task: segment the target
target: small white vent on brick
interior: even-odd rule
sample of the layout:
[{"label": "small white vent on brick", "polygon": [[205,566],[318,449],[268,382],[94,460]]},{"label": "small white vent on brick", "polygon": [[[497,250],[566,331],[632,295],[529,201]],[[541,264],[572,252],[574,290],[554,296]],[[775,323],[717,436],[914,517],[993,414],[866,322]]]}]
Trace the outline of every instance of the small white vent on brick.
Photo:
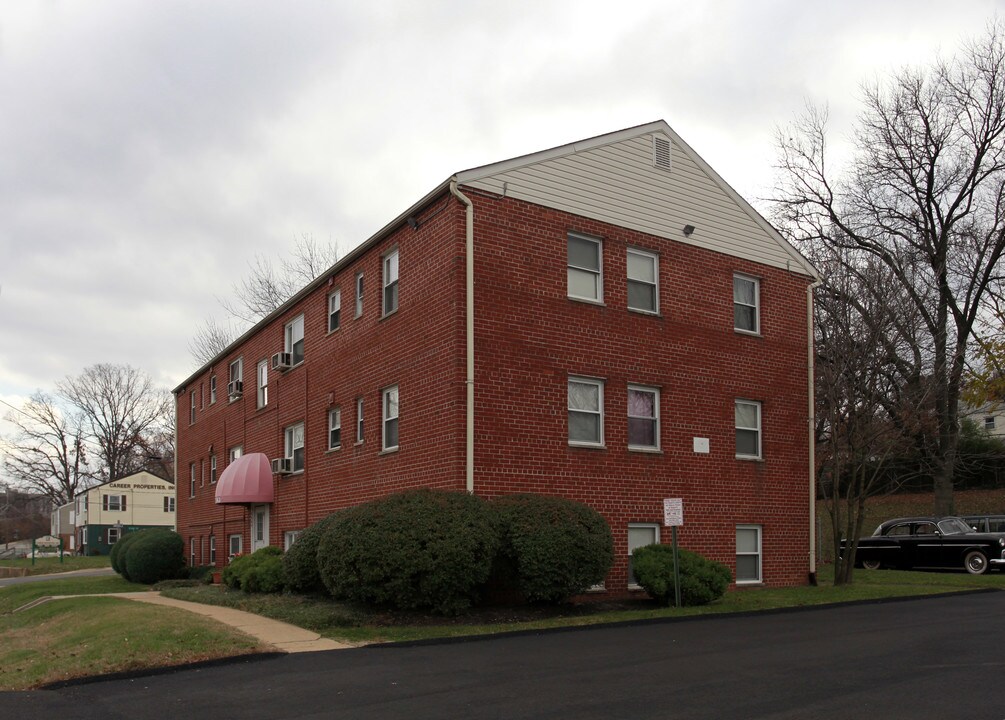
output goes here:
[{"label": "small white vent on brick", "polygon": [[668,138],[658,135],[653,135],[653,161],[654,167],[669,171],[671,170],[671,144]]}]

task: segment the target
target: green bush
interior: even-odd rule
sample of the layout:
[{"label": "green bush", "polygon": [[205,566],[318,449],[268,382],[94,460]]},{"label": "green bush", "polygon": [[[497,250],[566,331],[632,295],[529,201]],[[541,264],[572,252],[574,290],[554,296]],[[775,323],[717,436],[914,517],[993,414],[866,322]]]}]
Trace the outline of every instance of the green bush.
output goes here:
[{"label": "green bush", "polygon": [[211,565],[196,566],[188,567],[186,573],[186,578],[200,584],[212,584],[212,574],[216,571],[216,567]]},{"label": "green bush", "polygon": [[613,563],[613,541],[609,525],[596,510],[582,503],[563,498],[529,494],[518,494],[498,498],[492,502],[502,521],[502,547],[500,566],[528,602],[560,603],[602,581]]},{"label": "green bush", "polygon": [[281,591],[284,586],[282,564],[282,549],[272,546],[267,546],[249,555],[236,558],[221,572],[221,581],[232,589],[239,589],[251,593],[272,593]]},{"label": "green bush", "polygon": [[426,608],[445,614],[460,613],[476,600],[488,578],[499,544],[499,528],[494,513],[484,500],[466,493],[421,489],[392,495],[339,512],[326,524],[318,548],[319,571],[323,582],[333,596],[340,599],[405,609]]},{"label": "green bush", "polygon": [[121,539],[112,546],[109,554],[111,566],[113,570],[121,575],[125,580],[131,580],[126,563],[128,548],[136,541],[141,538],[160,532],[172,532],[164,528],[148,528],[124,534]]},{"label": "green bush", "polygon": [[177,533],[166,529],[158,528],[137,532],[138,536],[124,549],[126,576],[131,581],[146,584],[152,584],[162,580],[179,578],[185,574],[184,544],[182,537]]},{"label": "green bush", "polygon": [[[683,606],[693,606],[707,604],[723,596],[731,580],[730,570],[724,565],[687,550],[679,549],[681,602]],[[671,605],[675,600],[673,547],[668,545],[654,544],[635,549],[632,558],[633,568],[638,584],[661,604]]]},{"label": "green bush", "polygon": [[298,593],[314,593],[327,591],[318,570],[318,546],[326,527],[331,523],[336,514],[333,513],[303,530],[298,538],[284,555],[282,560],[284,580],[287,588]]}]

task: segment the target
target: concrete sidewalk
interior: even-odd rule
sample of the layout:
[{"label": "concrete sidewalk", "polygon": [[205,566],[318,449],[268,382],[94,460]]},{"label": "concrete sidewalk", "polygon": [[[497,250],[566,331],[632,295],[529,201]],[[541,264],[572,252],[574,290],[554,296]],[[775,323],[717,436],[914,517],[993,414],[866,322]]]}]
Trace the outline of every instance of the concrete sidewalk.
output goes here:
[{"label": "concrete sidewalk", "polygon": [[[231,608],[192,602],[163,597],[160,593],[151,591],[125,593],[110,593],[105,595],[163,606],[174,607],[199,614],[235,628],[272,646],[283,652],[292,653],[345,649],[356,646],[321,637],[318,633],[289,624]],[[51,599],[59,599],[78,596],[56,596]]]}]

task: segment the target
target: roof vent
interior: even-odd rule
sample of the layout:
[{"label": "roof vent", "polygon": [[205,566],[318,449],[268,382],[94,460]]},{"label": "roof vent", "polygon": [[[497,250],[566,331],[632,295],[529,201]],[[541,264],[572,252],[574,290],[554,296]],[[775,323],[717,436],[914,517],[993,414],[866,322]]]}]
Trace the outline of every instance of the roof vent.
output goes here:
[{"label": "roof vent", "polygon": [[671,143],[666,137],[658,135],[653,135],[653,161],[654,167],[668,171],[671,171]]}]

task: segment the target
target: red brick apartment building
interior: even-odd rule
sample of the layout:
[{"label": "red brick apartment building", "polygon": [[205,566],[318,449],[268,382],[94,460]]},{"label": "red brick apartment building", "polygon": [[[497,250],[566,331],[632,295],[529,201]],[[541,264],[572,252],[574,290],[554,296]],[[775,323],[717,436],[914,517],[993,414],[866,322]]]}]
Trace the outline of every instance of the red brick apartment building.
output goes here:
[{"label": "red brick apartment building", "polygon": [[812,571],[811,332],[809,322],[815,269],[663,122],[659,121],[454,174],[177,387],[177,520],[192,563],[222,565],[230,555],[268,545],[288,546],[300,530],[335,510],[414,486],[467,491],[487,497],[526,491],[585,501],[603,514],[615,535],[616,561],[604,587],[622,593],[632,585],[629,556],[634,547],[671,538],[663,524],[663,499],[682,498],[685,510],[679,543],[731,566],[738,584],[803,584]]}]

